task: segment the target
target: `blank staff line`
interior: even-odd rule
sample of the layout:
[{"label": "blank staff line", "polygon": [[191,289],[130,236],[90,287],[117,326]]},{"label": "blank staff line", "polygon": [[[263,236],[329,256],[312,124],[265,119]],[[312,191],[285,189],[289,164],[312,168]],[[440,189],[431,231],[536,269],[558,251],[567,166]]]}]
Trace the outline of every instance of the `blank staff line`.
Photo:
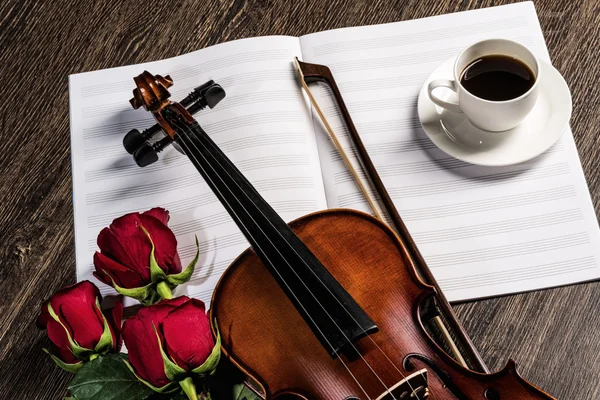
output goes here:
[{"label": "blank staff line", "polygon": [[431,255],[425,257],[428,263],[431,268],[437,268],[470,263],[486,261],[538,253],[583,245],[589,243],[589,235],[585,232],[578,233],[545,239],[495,247],[491,247],[461,252]]},{"label": "blank staff line", "polygon": [[[392,199],[398,199],[430,195],[441,193],[478,188],[482,186],[492,186],[519,181],[536,180],[567,173],[569,169],[567,163],[562,163],[541,167],[533,168],[529,170],[525,169],[480,176],[433,183],[399,188],[391,188],[388,190]],[[349,206],[364,199],[361,192],[353,192],[337,196],[339,207]],[[518,175],[526,170],[530,173],[523,175]]]},{"label": "blank staff line", "polygon": [[[396,132],[400,130],[414,129],[421,128],[420,120],[416,117],[414,118],[393,120],[377,121],[366,123],[359,123],[355,124],[357,131],[362,134],[366,134],[386,132]],[[332,128],[337,135],[341,137],[348,137],[349,135],[346,125],[341,125]]]},{"label": "blank staff line", "polygon": [[313,47],[314,55],[318,57],[325,55],[341,52],[383,48],[414,44],[419,44],[425,42],[454,38],[462,36],[470,35],[474,32],[480,33],[512,29],[527,25],[527,20],[523,17],[515,17],[515,18],[504,20],[490,21],[447,28],[423,31],[422,32],[378,38],[333,42]]},{"label": "blank staff line", "polygon": [[[402,66],[443,61],[454,55],[458,54],[465,46],[460,47],[454,47],[435,51],[407,54],[400,56],[377,58],[360,59],[349,61],[338,62],[329,64],[330,69],[335,73],[363,71],[371,69],[390,68],[397,68]],[[530,37],[521,37],[513,39],[525,45],[531,45],[534,40]]]},{"label": "blank staff line", "polygon": [[275,49],[271,50],[265,50],[242,53],[227,56],[197,64],[194,66],[174,71],[170,74],[174,77],[175,81],[195,76],[200,74],[204,74],[213,70],[221,69],[225,67],[247,63],[266,61],[273,61],[277,59],[283,59],[288,60],[292,55],[289,49]]},{"label": "blank staff line", "polygon": [[402,76],[374,79],[367,79],[355,81],[339,82],[340,89],[342,93],[346,93],[364,91],[371,91],[375,88],[396,88],[416,85],[421,86],[430,74],[419,74],[415,75]]},{"label": "blank staff line", "polygon": [[287,70],[279,70],[259,71],[228,76],[227,77],[215,78],[215,81],[225,88],[229,88],[237,85],[258,82],[264,81],[285,80],[295,80],[295,75],[293,69]]},{"label": "blank staff line", "polygon": [[[362,112],[369,112],[383,110],[406,108],[412,108],[417,106],[417,97],[404,97],[402,98],[381,99],[372,101],[352,102],[348,103],[347,107],[350,113],[354,114]],[[341,111],[337,105],[331,105],[323,109],[324,114],[328,117],[341,116]]]},{"label": "blank staff line", "polygon": [[[379,168],[379,175],[384,177],[387,176],[397,176],[414,174],[425,173],[434,171],[438,171],[440,167],[447,170],[466,167],[471,167],[472,165],[453,158],[443,158],[445,159],[432,160],[398,164],[383,166]],[[337,184],[355,180],[348,171],[341,171],[334,173],[334,182]]]},{"label": "blank staff line", "polygon": [[88,139],[116,134],[125,135],[128,130],[135,128],[141,130],[149,128],[149,127],[157,122],[151,118],[139,118],[136,119],[109,124],[102,124],[82,129],[82,135],[83,139]]},{"label": "blank staff line", "polygon": [[[264,81],[269,81],[284,80],[295,81],[294,71],[290,69],[291,70],[278,70],[256,71],[248,73],[244,73],[221,77],[215,75],[214,81],[229,90],[235,86],[239,86],[239,85]],[[184,87],[180,86],[177,90],[171,91],[173,99],[177,99],[182,98],[192,91],[198,85]],[[220,108],[223,101],[219,104],[219,108]],[[258,91],[254,93],[262,93]]]},{"label": "blank staff line", "polygon": [[[86,204],[91,205],[111,201],[120,200],[163,193],[167,193],[171,190],[184,188],[197,184],[202,184],[205,182],[199,174],[192,174],[182,177],[136,186],[90,193],[86,197]],[[257,181],[254,184],[255,188],[260,191],[291,189],[299,188],[301,189],[314,188],[314,179],[310,177],[287,177],[274,179]]]},{"label": "blank staff line", "polygon": [[[244,244],[249,245],[245,237],[240,231],[236,233],[212,238],[199,243],[200,254],[204,254],[210,251],[216,251],[233,246]],[[179,253],[182,258],[186,258],[194,256],[196,253],[196,244],[185,246],[179,249]]]},{"label": "blank staff line", "polygon": [[[169,73],[176,81],[223,68],[228,66],[246,63],[266,61],[271,61],[277,59],[289,59],[292,55],[288,49],[274,49],[272,50],[266,50],[234,54],[201,63],[185,68],[173,71]],[[128,90],[132,90],[134,85],[131,79],[126,81],[110,82],[103,82],[99,84],[83,87],[81,90],[82,97],[88,97],[115,92]]]},{"label": "blank staff line", "polygon": [[298,91],[284,90],[278,91],[261,92],[253,93],[248,93],[236,96],[232,96],[228,101],[227,97],[220,103],[216,109],[207,109],[205,113],[206,114],[243,105],[261,103],[274,102],[297,101],[299,100],[299,95]]},{"label": "blank staff line", "polygon": [[566,174],[570,171],[568,163],[560,163],[551,165],[529,169],[525,168],[516,170],[468,178],[451,180],[420,185],[390,188],[389,193],[394,198],[402,198],[422,196],[459,191],[506,184],[509,183],[529,181]]},{"label": "blank staff line", "polygon": [[[414,151],[436,148],[435,146],[429,138],[423,138],[421,139],[417,139],[401,141],[382,143],[370,144],[366,146],[370,155],[393,154]],[[556,151],[560,151],[564,150],[564,142],[558,142],[547,150],[544,154],[550,153]],[[333,162],[342,161],[342,159],[339,152],[335,149],[329,151],[330,160]],[[346,153],[350,157],[356,158],[356,151],[353,146],[345,149]]]},{"label": "blank staff line", "polygon": [[[427,138],[421,138],[423,139],[418,139],[403,141],[390,142],[366,145],[367,150],[370,155],[394,154],[398,153],[415,151],[433,148],[435,148],[435,146],[431,140]],[[335,162],[342,161],[341,157],[336,149],[330,151],[330,161]],[[350,157],[356,157],[356,153],[353,146],[345,150]]]},{"label": "blank staff line", "polygon": [[583,265],[561,268],[552,269],[541,274],[534,272],[516,275],[512,277],[491,278],[487,280],[476,283],[470,283],[459,286],[451,286],[449,287],[442,285],[444,291],[449,290],[457,290],[485,286],[490,286],[529,279],[536,279],[544,278],[592,269],[596,267],[595,261],[590,265]]},{"label": "blank staff line", "polygon": [[511,279],[509,278],[499,278],[497,282],[489,283],[465,285],[464,287],[458,288],[451,288],[449,289],[443,288],[444,291],[449,290],[455,290],[471,288],[476,287],[487,286],[491,286],[495,284],[509,283],[510,282],[520,281],[524,279],[546,278],[554,276],[569,274],[575,272],[583,271],[596,268],[594,264],[590,266],[582,266],[566,268],[562,270],[556,270],[552,271],[539,275],[532,274],[520,276]]},{"label": "blank staff line", "polygon": [[474,201],[446,205],[442,206],[413,209],[405,209],[401,210],[402,218],[406,221],[432,219],[469,214],[513,207],[557,200],[572,197],[576,195],[575,187],[571,185],[534,192],[520,193],[515,195],[498,197]]},{"label": "blank staff line", "polygon": [[[348,207],[358,202],[365,202],[364,196],[362,192],[358,191],[359,192],[348,193],[350,194],[341,195],[337,197],[338,201],[338,207]],[[380,198],[374,190],[368,190],[369,195],[375,200],[380,201]]]},{"label": "blank staff line", "polygon": [[[189,282],[192,283],[195,281],[206,279],[208,270],[210,272],[210,276],[218,276],[236,259],[229,259],[209,264],[205,264],[199,267],[196,267]],[[208,290],[203,291],[212,293],[212,289]]]},{"label": "blank staff line", "polygon": [[340,73],[352,71],[360,71],[372,69],[388,68],[392,67],[396,68],[404,66],[445,60],[461,51],[463,47],[453,47],[446,49],[419,53],[407,54],[400,56],[378,58],[360,59],[349,61],[330,63],[329,66],[333,73]]},{"label": "blank staff line", "polygon": [[[206,205],[218,201],[213,192],[208,192],[203,194],[171,202],[160,204],[157,206],[169,210],[171,215],[175,214],[182,211],[200,206]],[[139,208],[131,209],[110,213],[91,215],[87,217],[87,226],[90,228],[101,226],[105,226],[113,220],[123,215],[135,212],[140,212]]]},{"label": "blank staff line", "polygon": [[[225,152],[230,152],[238,150],[261,146],[277,145],[282,144],[305,144],[307,140],[307,134],[300,132],[282,132],[280,133],[268,134],[256,136],[244,137],[233,140],[218,143],[219,148]],[[93,148],[84,152],[84,160],[90,160],[115,155],[122,155],[124,147],[120,144],[111,146]]]},{"label": "blank staff line", "polygon": [[[189,162],[187,157],[178,153],[172,156],[163,158],[160,163],[157,163],[142,169],[132,162],[126,165],[121,165],[95,170],[85,171],[85,182],[88,183],[106,179],[113,179],[154,173],[185,165]],[[258,157],[236,162],[236,166],[243,171],[247,171],[264,168],[266,169],[270,168],[291,166],[310,165],[310,160],[308,155],[303,155],[292,154],[267,157]]]},{"label": "blank staff line", "polygon": [[302,114],[295,111],[279,111],[281,112],[258,113],[243,116],[203,125],[203,127],[207,132],[211,132],[211,135],[214,134],[245,126],[267,123],[276,123],[297,122],[302,120]]},{"label": "blank staff line", "polygon": [[539,275],[540,272],[544,272],[549,273],[558,271],[563,272],[593,267],[597,264],[593,256],[552,263],[517,268],[495,272],[465,276],[454,278],[442,279],[438,281],[444,288],[453,288],[457,289],[461,288],[474,287],[481,285],[504,283],[509,281],[520,280],[524,278],[537,277],[543,277],[545,274]]},{"label": "blank staff line", "polygon": [[580,209],[573,209],[552,213],[544,214],[528,217],[510,219],[483,224],[479,224],[443,230],[415,232],[413,236],[417,243],[422,244],[434,243],[452,241],[466,239],[476,237],[487,236],[526,230],[571,222],[583,219],[583,215]]},{"label": "blank staff line", "polygon": [[91,118],[103,115],[118,114],[136,111],[130,106],[124,102],[119,102],[117,103],[111,103],[96,105],[89,107],[82,108],[81,115],[83,119]]},{"label": "blank staff line", "polygon": [[[221,121],[203,125],[204,130],[211,133],[211,135],[238,128],[253,125],[270,123],[270,124],[294,122],[302,121],[302,114],[297,111],[283,111],[279,112],[256,113],[227,119]],[[83,139],[90,139],[114,135],[117,134],[124,135],[127,129],[132,128],[146,127],[152,125],[150,119],[147,124],[141,124],[135,121],[131,121],[103,126],[96,127],[91,130],[83,129]]]}]

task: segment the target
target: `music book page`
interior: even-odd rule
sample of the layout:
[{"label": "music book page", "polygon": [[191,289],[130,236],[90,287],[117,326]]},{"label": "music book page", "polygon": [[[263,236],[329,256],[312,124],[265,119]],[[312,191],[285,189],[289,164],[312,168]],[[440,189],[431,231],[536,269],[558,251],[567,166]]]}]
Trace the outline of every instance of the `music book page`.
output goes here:
[{"label": "music book page", "polygon": [[[454,159],[435,147],[422,130],[417,115],[416,102],[422,84],[436,67],[474,42],[490,38],[504,38],[517,41],[527,46],[541,59],[550,61],[533,3],[523,3],[384,25],[341,29],[303,36],[301,42],[304,61],[330,66],[357,128],[398,210],[449,301],[467,300],[549,287],[599,278],[600,239],[597,222],[571,131],[567,129],[560,140],[544,154],[526,163],[500,168],[489,168],[471,165]],[[315,112],[315,125],[327,198],[329,207],[348,207],[369,211],[367,205],[319,122]],[[345,147],[351,147],[343,122],[328,91],[322,88],[315,91],[332,127],[345,141]]]},{"label": "music book page", "polygon": [[[598,226],[570,129],[548,152],[526,163],[502,168],[487,168],[461,163],[437,149],[420,128],[415,105],[420,86],[437,66],[473,42],[490,37],[510,38],[526,45],[545,61],[549,58],[533,4],[529,2],[417,20],[315,33],[300,38],[279,36],[246,39],[225,43],[166,60],[73,75],[69,78],[77,278],[94,280],[92,263],[98,233],[115,218],[127,213],[161,207],[168,209],[184,268],[195,255],[195,235],[200,243],[200,258],[191,282],[178,288],[175,295],[187,294],[209,303],[215,285],[224,270],[249,244],[187,158],[170,147],[160,154],[158,163],[140,169],[122,147],[123,136],[132,128],[142,131],[155,123],[148,112],[130,108],[134,77],[146,69],[155,74],[171,75],[174,82],[171,100],[180,101],[195,87],[211,79],[223,86],[228,96],[213,110],[205,110],[196,115],[199,123],[286,221],[326,208],[345,207],[371,212],[331,144],[294,77],[293,57],[331,67],[359,132],[407,226],[449,300],[458,301],[524,291],[600,278],[599,258],[600,242]],[[326,89],[314,89],[335,131],[349,148],[350,142],[336,107]],[[102,294],[117,293],[100,283]]]},{"label": "music book page", "polygon": [[[203,127],[281,216],[287,221],[327,207],[324,194],[316,144],[309,109],[296,83],[291,59],[300,55],[299,40],[294,37],[266,37],[229,42],[168,60],[75,75],[70,76],[70,94],[77,278],[94,280],[92,263],[98,233],[114,219],[124,214],[160,206],[171,211],[170,226],[177,237],[179,253],[185,268],[195,254],[195,234],[200,242],[200,258],[191,281],[177,290],[176,295],[185,294],[209,302],[215,285],[224,270],[249,244],[188,159],[171,146],[160,155],[159,161],[145,168],[139,168],[122,147],[123,136],[132,128],[143,130],[154,124],[149,111],[132,109],[129,103],[135,85],[132,78],[146,69],[155,74],[171,75],[175,83],[171,90],[173,100],[180,100],[196,87],[211,79],[223,86],[228,96],[214,109],[201,111],[196,116]],[[102,293],[117,293],[100,283]]]}]

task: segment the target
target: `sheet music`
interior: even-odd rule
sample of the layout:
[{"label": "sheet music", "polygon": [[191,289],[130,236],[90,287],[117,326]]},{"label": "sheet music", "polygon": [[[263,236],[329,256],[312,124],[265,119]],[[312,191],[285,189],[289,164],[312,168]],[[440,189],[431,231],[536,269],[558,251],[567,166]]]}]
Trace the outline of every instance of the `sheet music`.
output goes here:
[{"label": "sheet music", "polygon": [[[556,144],[542,156],[523,164],[502,168],[488,168],[470,165],[451,158],[433,145],[420,127],[416,109],[417,97],[422,83],[437,66],[473,42],[497,37],[515,40],[527,46],[540,58],[550,61],[533,3],[528,2],[511,5],[384,25],[341,29],[300,37],[304,61],[327,65],[331,68],[359,132],[391,196],[431,269],[449,300],[456,301],[524,291],[595,279],[599,277],[600,238],[596,219],[571,131],[567,130]],[[328,207],[349,207],[369,211],[367,205],[319,123],[315,122]],[[318,99],[335,131],[344,139],[346,148],[351,147],[343,122],[326,90],[317,91]]]},{"label": "sheet music", "polygon": [[[143,130],[154,124],[151,115],[143,110],[133,110],[128,101],[132,96],[133,78],[145,69],[155,74],[171,75],[175,84],[171,89],[172,99],[178,102],[196,87],[210,79],[225,87],[227,96],[215,109],[202,111],[196,117],[207,132],[285,220],[291,220],[311,212],[327,208],[310,112],[295,81],[292,61],[294,56],[300,56],[299,40],[292,37],[268,37],[248,39],[226,43],[167,60],[70,76],[70,94],[77,278],[95,280],[91,274],[93,270],[92,259],[99,231],[122,214],[161,206],[171,211],[170,225],[177,237],[179,252],[185,269],[195,254],[194,234],[198,236],[200,244],[200,259],[190,283],[179,288],[176,295],[187,294],[209,303],[214,287],[222,272],[249,244],[190,162],[171,146],[161,154],[159,162],[140,169],[122,147],[123,136],[132,128]],[[112,289],[101,283],[102,294],[115,293]]]}]

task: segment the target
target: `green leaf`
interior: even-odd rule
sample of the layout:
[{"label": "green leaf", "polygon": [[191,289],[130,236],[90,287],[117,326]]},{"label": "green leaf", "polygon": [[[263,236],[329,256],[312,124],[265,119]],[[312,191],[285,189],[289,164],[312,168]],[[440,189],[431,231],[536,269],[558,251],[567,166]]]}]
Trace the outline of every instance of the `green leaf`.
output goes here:
[{"label": "green leaf", "polygon": [[155,247],[151,237],[148,231],[144,227],[140,225],[140,227],[146,235],[150,241],[151,245],[150,260],[149,259],[150,267],[151,279],[153,283],[159,282],[165,280],[166,276],[165,272],[161,269],[156,260],[155,255]]},{"label": "green leaf", "polygon": [[44,348],[43,347],[43,351],[46,352],[57,365],[68,372],[75,373],[83,366],[83,362],[81,362],[81,361],[77,363],[71,364],[66,363],[59,358],[52,354],[48,349]]},{"label": "green leaf", "polygon": [[232,391],[232,400],[264,400],[259,396],[244,383],[238,383],[233,386]]},{"label": "green leaf", "polygon": [[186,394],[182,391],[180,387],[179,386],[179,390],[174,392],[159,394],[161,393],[156,393],[156,394],[148,398],[147,400],[188,400],[188,398]]},{"label": "green leaf", "polygon": [[109,354],[111,355],[96,358],[96,359],[85,364],[77,373],[68,388],[72,395],[78,400],[144,400],[152,394],[152,390],[138,380],[134,374],[128,369],[124,362],[125,356],[117,354]]},{"label": "green leaf", "polygon": [[198,367],[192,370],[191,372],[198,375],[203,376],[214,373],[215,370],[219,362],[221,353],[221,348],[220,350],[221,343],[221,339],[217,329],[217,337],[216,342],[213,348],[211,353],[204,363]]},{"label": "green leaf", "polygon": [[194,258],[185,270],[177,274],[167,275],[167,281],[174,285],[179,285],[185,283],[189,281],[195,269],[195,267],[199,258],[199,244],[197,236],[195,237],[197,250]]},{"label": "green leaf", "polygon": [[108,322],[107,318],[102,314],[102,310],[98,298],[96,298],[96,306],[100,313],[103,317],[104,325],[104,329],[99,341],[93,350],[97,353],[107,353],[112,349],[114,344],[111,329]]}]

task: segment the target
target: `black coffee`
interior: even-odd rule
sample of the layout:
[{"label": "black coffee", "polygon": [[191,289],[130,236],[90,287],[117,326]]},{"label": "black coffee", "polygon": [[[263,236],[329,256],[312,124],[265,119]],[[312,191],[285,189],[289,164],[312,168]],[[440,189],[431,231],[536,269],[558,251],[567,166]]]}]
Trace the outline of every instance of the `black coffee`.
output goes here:
[{"label": "black coffee", "polygon": [[535,76],[529,67],[522,62],[512,57],[501,55],[490,55],[479,58],[468,65],[462,72],[460,78],[460,82],[466,90],[476,96],[487,100],[496,101],[502,101],[514,99],[526,93],[535,83]]}]

